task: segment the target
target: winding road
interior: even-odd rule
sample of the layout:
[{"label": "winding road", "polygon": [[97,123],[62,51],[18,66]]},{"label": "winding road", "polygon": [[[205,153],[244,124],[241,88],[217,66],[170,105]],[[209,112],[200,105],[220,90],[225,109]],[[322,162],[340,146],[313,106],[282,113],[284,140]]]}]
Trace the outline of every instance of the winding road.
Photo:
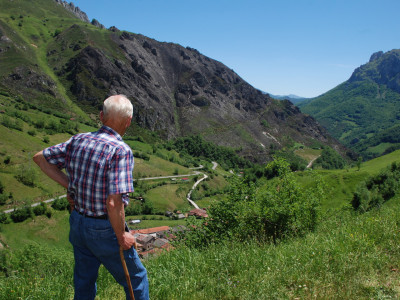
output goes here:
[{"label": "winding road", "polygon": [[[194,176],[202,174],[203,176],[204,177],[196,181],[189,192],[187,196],[187,199],[191,205],[198,209],[199,208],[197,204],[190,198],[191,194],[193,191],[201,181],[202,181],[209,177],[207,175],[203,173],[198,171],[194,171],[192,174],[180,175],[163,176],[155,177],[150,177],[135,179],[132,181],[152,180],[159,179],[178,178],[185,177]],[[52,202],[55,200],[59,198],[65,198],[66,194],[60,196],[43,201],[41,202],[48,203]],[[217,162],[212,162],[213,166],[212,165],[212,170],[214,170],[217,168],[218,164]],[[199,167],[191,168],[190,169],[196,170],[201,169],[205,166],[201,165]],[[14,211],[14,209],[11,209],[3,211],[3,213],[10,213]],[[33,207],[40,205],[41,201],[33,204],[30,206]]]}]

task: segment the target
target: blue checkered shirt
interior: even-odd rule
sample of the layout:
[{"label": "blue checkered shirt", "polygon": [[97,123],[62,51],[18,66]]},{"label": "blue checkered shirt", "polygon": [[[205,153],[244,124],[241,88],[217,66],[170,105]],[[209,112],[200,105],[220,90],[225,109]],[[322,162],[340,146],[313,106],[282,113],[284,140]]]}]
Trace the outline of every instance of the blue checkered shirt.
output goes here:
[{"label": "blue checkered shirt", "polygon": [[108,195],[117,194],[122,194],[122,199],[125,205],[129,203],[128,193],[134,192],[132,175],[134,164],[134,160],[131,148],[124,143],[120,135],[112,129],[103,125],[99,131],[80,134],[74,136],[66,142],[52,146],[43,150],[43,155],[50,164],[55,164],[61,169],[65,168],[69,180],[68,193],[72,196],[75,201],[75,208],[80,212],[90,216],[99,216],[107,213],[106,202]]}]

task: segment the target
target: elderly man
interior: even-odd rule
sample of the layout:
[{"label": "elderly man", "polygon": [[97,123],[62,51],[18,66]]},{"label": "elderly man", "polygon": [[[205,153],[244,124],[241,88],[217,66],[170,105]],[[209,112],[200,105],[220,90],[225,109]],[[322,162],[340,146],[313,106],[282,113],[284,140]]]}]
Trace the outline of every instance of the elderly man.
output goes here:
[{"label": "elderly man", "polygon": [[[132,173],[134,164],[132,150],[123,142],[122,137],[131,123],[133,110],[131,102],[124,95],[116,95],[105,99],[100,117],[103,126],[97,132],[78,134],[65,142],[45,149],[37,153],[33,158],[44,173],[67,189],[68,199],[73,206],[73,210],[70,216],[70,233],[69,240],[73,246],[75,262],[74,273],[75,299],[94,299],[97,291],[96,282],[100,265],[103,264],[113,276],[117,282],[124,287],[127,299],[129,299],[129,291],[119,253],[120,245],[124,250],[124,254],[133,287],[135,299],[149,299],[147,273],[134,248],[136,241],[130,233],[125,231],[125,217],[124,206],[128,204],[128,193],[133,192],[133,186]],[[65,168],[66,174],[60,170]]]}]

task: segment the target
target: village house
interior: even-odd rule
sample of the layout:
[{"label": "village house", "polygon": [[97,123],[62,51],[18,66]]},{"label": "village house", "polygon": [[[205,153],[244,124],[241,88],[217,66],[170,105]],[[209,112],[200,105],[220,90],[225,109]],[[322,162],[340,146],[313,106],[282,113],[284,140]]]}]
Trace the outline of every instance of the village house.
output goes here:
[{"label": "village house", "polygon": [[130,233],[133,234],[136,239],[137,243],[137,250],[140,257],[145,258],[151,255],[159,253],[164,250],[169,250],[174,248],[169,242],[176,237],[175,233],[185,230],[185,227],[181,225],[175,227],[171,228],[168,226],[163,226],[151,228],[143,229],[131,230]]},{"label": "village house", "polygon": [[148,250],[154,247],[152,243],[155,239],[152,235],[138,233],[134,235],[138,244],[138,248],[141,248],[143,252],[144,251]]},{"label": "village house", "polygon": [[201,209],[195,209],[191,210],[188,214],[188,216],[195,216],[197,218],[207,218],[208,216],[207,212],[205,211],[207,210]]},{"label": "village house", "polygon": [[169,243],[170,242],[166,239],[161,238],[157,239],[156,239],[153,244],[154,247],[157,248],[161,248],[165,245]]},{"label": "village house", "polygon": [[172,217],[173,216],[173,212],[169,211],[166,211],[165,214],[166,217]]},{"label": "village house", "polygon": [[183,219],[185,218],[185,215],[181,213],[177,215],[177,219],[180,219],[178,220]]}]

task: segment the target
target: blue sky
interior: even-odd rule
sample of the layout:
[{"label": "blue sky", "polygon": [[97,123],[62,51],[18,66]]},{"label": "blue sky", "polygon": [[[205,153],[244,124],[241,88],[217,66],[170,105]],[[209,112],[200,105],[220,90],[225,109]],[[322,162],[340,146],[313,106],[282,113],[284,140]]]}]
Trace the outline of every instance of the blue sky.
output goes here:
[{"label": "blue sky", "polygon": [[72,2],[87,14],[90,20],[94,18],[107,27],[115,26],[121,30],[142,34],[159,41],[176,43],[194,48],[209,57],[224,63],[255,88],[277,95],[293,94],[305,97],[314,97],[328,91],[349,78],[354,69],[367,62],[374,52],[400,49],[400,0],[226,0],[113,0],[76,0]]}]

